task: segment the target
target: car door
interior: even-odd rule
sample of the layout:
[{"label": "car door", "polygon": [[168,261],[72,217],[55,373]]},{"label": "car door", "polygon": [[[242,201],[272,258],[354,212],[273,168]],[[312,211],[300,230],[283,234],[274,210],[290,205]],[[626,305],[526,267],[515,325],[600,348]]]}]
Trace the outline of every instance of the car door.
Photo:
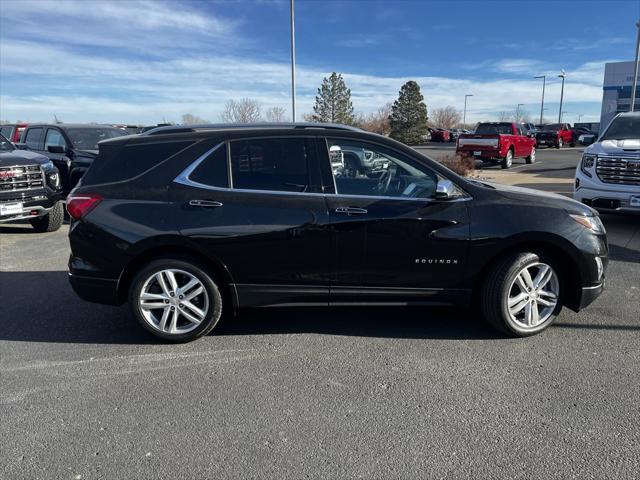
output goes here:
[{"label": "car door", "polygon": [[331,302],[335,304],[358,302],[371,303],[446,302],[451,295],[463,294],[461,287],[466,262],[469,234],[469,223],[466,201],[470,198],[461,189],[457,198],[440,201],[435,196],[439,176],[426,165],[386,146],[345,138],[327,138],[318,145],[325,158],[321,165],[328,165],[327,153],[329,148],[346,150],[360,147],[373,152],[373,167],[362,173],[342,172],[337,169],[323,168],[323,178],[328,179],[326,199],[335,243],[334,274],[331,285]]},{"label": "car door", "polygon": [[[68,145],[61,131],[55,127],[48,127],[45,134],[44,143],[43,154],[49,157],[54,164],[58,169],[60,173],[63,189],[66,191],[70,190],[70,177],[69,179],[71,160],[67,155]],[[60,147],[64,148],[64,153],[58,152],[53,152],[49,150],[49,146]]]},{"label": "car door", "polygon": [[328,216],[324,197],[320,191],[316,146],[314,138],[292,137],[257,137],[218,143],[193,163],[171,186],[171,200],[175,207],[179,230],[197,248],[224,266],[232,276],[240,306],[299,304],[327,305],[329,292],[331,249],[331,233],[326,227]]}]

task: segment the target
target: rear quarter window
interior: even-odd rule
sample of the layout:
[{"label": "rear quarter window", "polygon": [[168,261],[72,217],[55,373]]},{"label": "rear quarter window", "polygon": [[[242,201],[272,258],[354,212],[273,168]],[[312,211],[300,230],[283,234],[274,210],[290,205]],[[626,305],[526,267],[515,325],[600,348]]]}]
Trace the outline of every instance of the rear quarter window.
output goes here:
[{"label": "rear quarter window", "polygon": [[179,142],[169,142],[127,145],[115,151],[109,147],[100,149],[100,153],[83,178],[83,184],[112,183],[127,180],[142,174],[186,148],[193,145],[194,141],[181,141]]}]

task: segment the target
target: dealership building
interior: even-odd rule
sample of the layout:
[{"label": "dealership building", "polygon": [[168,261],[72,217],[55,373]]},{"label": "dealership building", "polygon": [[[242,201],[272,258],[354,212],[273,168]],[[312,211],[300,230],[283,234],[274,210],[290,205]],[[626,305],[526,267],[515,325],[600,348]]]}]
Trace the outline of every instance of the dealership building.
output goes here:
[{"label": "dealership building", "polygon": [[[622,62],[606,63],[605,68],[603,87],[603,96],[600,123],[602,129],[606,127],[616,114],[622,112],[626,112],[630,110],[630,104],[634,70],[634,61]],[[640,84],[636,91],[634,111],[640,110]]]}]

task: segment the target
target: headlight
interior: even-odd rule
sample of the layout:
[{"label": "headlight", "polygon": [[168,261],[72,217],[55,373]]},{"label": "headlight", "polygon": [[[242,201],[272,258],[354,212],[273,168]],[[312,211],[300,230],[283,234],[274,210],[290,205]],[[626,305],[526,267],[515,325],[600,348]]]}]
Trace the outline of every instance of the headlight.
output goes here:
[{"label": "headlight", "polygon": [[42,164],[41,163],[41,167],[45,172],[48,171],[55,169],[55,167],[52,161],[50,161],[50,160],[46,162]]},{"label": "headlight", "polygon": [[585,153],[582,158],[580,167],[582,172],[587,176],[592,177],[592,173],[588,170],[592,170],[595,167],[597,159],[597,155]]},{"label": "headlight", "polygon": [[587,216],[574,214],[570,214],[570,217],[577,222],[594,233],[599,234],[606,234],[605,228],[599,216]]}]

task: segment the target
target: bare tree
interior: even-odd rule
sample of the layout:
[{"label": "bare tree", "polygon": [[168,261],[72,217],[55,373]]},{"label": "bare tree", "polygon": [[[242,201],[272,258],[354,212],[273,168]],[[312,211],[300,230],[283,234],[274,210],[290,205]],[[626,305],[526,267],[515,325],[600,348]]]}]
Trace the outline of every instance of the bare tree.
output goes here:
[{"label": "bare tree", "polygon": [[201,124],[210,123],[206,120],[202,119],[202,118],[192,114],[188,113],[182,115],[182,124],[187,125]]},{"label": "bare tree", "polygon": [[228,100],[222,113],[221,118],[223,122],[232,123],[253,123],[261,121],[261,105],[257,100],[248,98],[243,98],[237,101],[235,100]]},{"label": "bare tree", "polygon": [[498,121],[503,122],[508,121],[512,119],[512,113],[507,111],[500,111],[498,115]]},{"label": "bare tree", "polygon": [[375,112],[368,115],[358,114],[355,120],[355,124],[364,130],[388,136],[390,132],[390,124],[389,120],[392,110],[392,103],[387,103]]},{"label": "bare tree", "polygon": [[431,115],[430,119],[432,124],[437,127],[446,129],[455,127],[461,120],[461,112],[452,106],[447,106],[443,108],[437,108],[431,111]]},{"label": "bare tree", "polygon": [[268,122],[281,122],[285,121],[286,112],[284,108],[279,106],[269,107],[265,112],[265,117]]}]

